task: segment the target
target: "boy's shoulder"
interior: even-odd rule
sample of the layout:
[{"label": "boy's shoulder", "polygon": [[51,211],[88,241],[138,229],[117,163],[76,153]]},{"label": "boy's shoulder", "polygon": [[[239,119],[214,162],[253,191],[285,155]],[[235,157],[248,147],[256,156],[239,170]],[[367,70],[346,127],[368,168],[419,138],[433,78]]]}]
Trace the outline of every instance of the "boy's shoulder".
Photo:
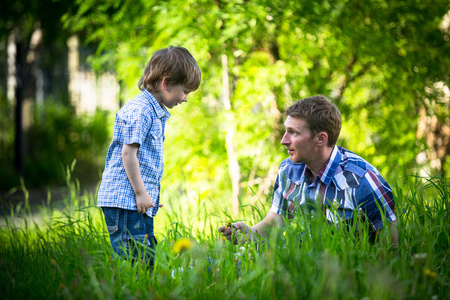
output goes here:
[{"label": "boy's shoulder", "polygon": [[144,90],[134,98],[128,102],[120,109],[118,113],[119,115],[126,114],[133,114],[138,113],[150,116],[154,116],[158,118],[165,116],[170,116],[167,110],[162,108],[154,97],[149,92],[144,89]]},{"label": "boy's shoulder", "polygon": [[150,113],[154,111],[150,102],[146,98],[142,96],[142,93],[141,93],[123,105],[118,112],[119,115],[132,113],[135,112],[141,112]]}]

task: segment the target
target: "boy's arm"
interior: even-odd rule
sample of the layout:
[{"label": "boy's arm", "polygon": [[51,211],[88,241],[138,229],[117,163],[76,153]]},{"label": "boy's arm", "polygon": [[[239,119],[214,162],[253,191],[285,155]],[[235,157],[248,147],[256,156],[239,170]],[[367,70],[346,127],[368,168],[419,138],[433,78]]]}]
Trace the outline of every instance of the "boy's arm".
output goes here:
[{"label": "boy's arm", "polygon": [[[135,143],[136,144],[124,144],[122,150],[122,159],[127,176],[131,184],[135,194],[136,202],[137,212],[142,214],[146,213],[149,207],[155,207],[150,196],[145,189],[144,183],[141,177],[139,163],[137,157],[137,152],[140,145]],[[161,207],[163,205],[158,205]]]}]

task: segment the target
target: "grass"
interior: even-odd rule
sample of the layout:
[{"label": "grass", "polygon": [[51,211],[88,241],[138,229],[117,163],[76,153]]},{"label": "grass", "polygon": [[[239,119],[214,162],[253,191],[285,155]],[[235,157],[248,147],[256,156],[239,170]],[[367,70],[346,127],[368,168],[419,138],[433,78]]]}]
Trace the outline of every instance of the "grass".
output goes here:
[{"label": "grass", "polygon": [[[198,199],[190,204],[170,203],[155,218],[155,229],[159,243],[157,247],[155,270],[152,274],[139,263],[133,265],[130,259],[113,258],[101,211],[95,207],[95,196],[91,194],[80,195],[78,187],[68,179],[69,192],[62,209],[55,209],[50,205],[40,208],[41,219],[31,218],[29,206],[25,203],[14,215],[5,217],[0,232],[0,288],[4,299],[62,298],[67,299],[153,299],[210,299],[214,298],[227,299],[300,299],[449,299],[450,266],[449,261],[450,224],[449,220],[450,184],[443,176],[430,178],[413,177],[408,191],[395,187],[400,244],[398,248],[391,248],[386,241],[391,237],[388,230],[383,231],[378,242],[372,245],[368,242],[366,225],[354,226],[348,231],[324,225],[325,221],[321,213],[295,218],[283,232],[274,229],[269,240],[261,241],[256,245],[234,245],[222,240],[216,229],[231,217],[227,210],[217,202]],[[264,216],[270,204],[253,206],[242,205],[240,218],[254,224]]]}]

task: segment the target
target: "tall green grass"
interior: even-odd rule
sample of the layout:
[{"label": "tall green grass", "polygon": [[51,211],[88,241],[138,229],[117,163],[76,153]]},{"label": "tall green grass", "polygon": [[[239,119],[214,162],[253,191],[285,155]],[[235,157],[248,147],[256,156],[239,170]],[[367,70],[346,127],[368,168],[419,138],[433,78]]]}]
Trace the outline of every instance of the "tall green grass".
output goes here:
[{"label": "tall green grass", "polygon": [[[294,218],[283,231],[274,229],[268,240],[260,241],[256,244],[233,245],[217,234],[217,228],[231,217],[221,200],[194,199],[190,204],[168,203],[155,219],[155,229],[158,240],[155,269],[152,273],[140,263],[131,264],[131,260],[113,257],[101,211],[95,207],[95,196],[91,194],[80,195],[78,185],[67,178],[69,193],[62,203],[52,205],[51,201],[32,216],[28,205],[11,210],[15,217],[5,215],[0,232],[0,288],[4,299],[44,298],[91,299],[152,299],[212,299],[275,299],[363,299],[449,299],[450,266],[448,257],[450,224],[449,220],[450,182],[442,176],[430,178],[412,177],[411,186],[407,191],[396,186],[395,193],[398,220],[399,244],[397,248],[389,246],[390,232],[384,229],[376,243],[370,244],[368,240],[368,227],[356,222],[346,231],[343,224],[336,226],[327,225],[322,214],[318,212]],[[269,208],[260,204],[254,206],[242,205],[240,218],[250,224],[258,222]],[[178,251],[176,247],[183,243],[185,251]]]}]

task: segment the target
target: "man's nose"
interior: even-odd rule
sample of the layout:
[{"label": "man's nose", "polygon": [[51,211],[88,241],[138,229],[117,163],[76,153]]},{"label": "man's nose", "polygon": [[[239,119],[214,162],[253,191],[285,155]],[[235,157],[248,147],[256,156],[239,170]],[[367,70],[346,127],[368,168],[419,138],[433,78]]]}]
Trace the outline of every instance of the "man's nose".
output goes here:
[{"label": "man's nose", "polygon": [[287,133],[286,132],[283,136],[282,141],[281,139],[281,144],[284,145],[290,144],[289,143],[289,141],[287,137]]}]

